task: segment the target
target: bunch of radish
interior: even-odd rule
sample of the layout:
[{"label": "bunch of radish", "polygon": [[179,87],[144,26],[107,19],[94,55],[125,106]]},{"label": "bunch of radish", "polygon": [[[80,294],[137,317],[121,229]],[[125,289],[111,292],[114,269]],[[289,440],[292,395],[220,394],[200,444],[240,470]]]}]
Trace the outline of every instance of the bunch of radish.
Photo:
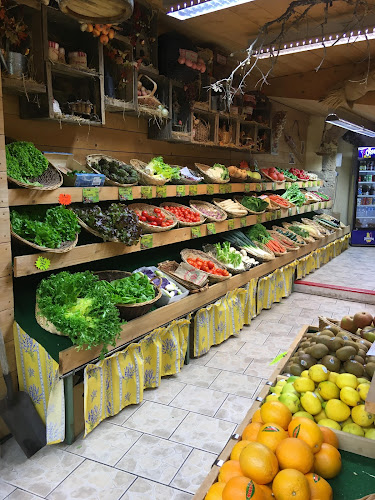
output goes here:
[{"label": "bunch of radish", "polygon": [[198,58],[196,63],[182,56],[181,55],[178,59],[178,63],[182,65],[185,65],[190,68],[194,70],[200,71],[202,74],[206,72],[206,65],[203,59],[199,58]]},{"label": "bunch of radish", "polygon": [[83,23],[81,26],[81,31],[88,32],[92,33],[94,37],[99,37],[100,41],[103,45],[107,45],[109,41],[113,39],[115,35],[115,31],[112,27],[112,24],[90,24]]}]

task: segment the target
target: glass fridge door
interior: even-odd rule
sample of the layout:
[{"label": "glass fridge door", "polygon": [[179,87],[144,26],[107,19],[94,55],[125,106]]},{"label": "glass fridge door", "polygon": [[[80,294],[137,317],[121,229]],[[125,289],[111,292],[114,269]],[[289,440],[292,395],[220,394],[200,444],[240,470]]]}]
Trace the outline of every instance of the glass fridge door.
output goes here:
[{"label": "glass fridge door", "polygon": [[356,177],[357,179],[355,197],[355,215],[353,223],[352,244],[369,245],[375,244],[375,148],[369,147],[365,148],[358,148],[358,157]]}]

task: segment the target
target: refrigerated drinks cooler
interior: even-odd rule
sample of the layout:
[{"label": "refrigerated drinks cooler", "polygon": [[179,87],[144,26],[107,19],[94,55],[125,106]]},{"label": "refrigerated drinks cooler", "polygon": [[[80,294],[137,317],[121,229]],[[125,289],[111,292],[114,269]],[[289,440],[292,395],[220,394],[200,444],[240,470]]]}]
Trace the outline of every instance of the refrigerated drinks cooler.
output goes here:
[{"label": "refrigerated drinks cooler", "polygon": [[358,158],[356,175],[355,196],[356,198],[354,212],[353,229],[351,239],[352,246],[359,245],[364,246],[375,245],[375,147],[362,147],[358,149]]}]

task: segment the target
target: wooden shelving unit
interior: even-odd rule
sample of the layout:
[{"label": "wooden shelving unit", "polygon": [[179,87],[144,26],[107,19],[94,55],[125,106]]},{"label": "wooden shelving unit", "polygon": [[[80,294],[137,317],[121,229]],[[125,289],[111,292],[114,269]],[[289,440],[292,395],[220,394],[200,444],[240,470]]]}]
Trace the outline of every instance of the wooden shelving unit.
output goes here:
[{"label": "wooden shelving unit", "polygon": [[2,75],[2,89],[8,93],[20,95],[29,94],[46,94],[46,87],[44,84],[28,79],[21,79],[8,76]]}]

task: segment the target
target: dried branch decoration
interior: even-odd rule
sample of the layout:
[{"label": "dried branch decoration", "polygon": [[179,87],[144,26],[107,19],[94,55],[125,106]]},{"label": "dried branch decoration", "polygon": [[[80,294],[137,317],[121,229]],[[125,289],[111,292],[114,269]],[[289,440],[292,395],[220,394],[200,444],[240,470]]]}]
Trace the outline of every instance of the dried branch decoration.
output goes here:
[{"label": "dried branch decoration", "polygon": [[[217,81],[211,85],[214,92],[222,92],[229,108],[235,95],[244,93],[247,78],[259,74],[256,86],[269,85],[268,79],[278,60],[278,54],[293,29],[300,28],[303,23],[307,24],[309,12],[315,7],[320,5],[324,6],[323,18],[319,26],[322,36],[325,36],[329,17],[329,8],[334,4],[342,3],[352,8],[347,17],[351,19],[346,23],[345,30],[364,29],[366,17],[374,11],[374,6],[369,4],[368,0],[293,0],[283,14],[261,26],[255,39],[245,51],[246,57],[236,66],[228,77]],[[269,69],[263,71],[259,64],[261,54],[267,45],[276,48],[270,56],[271,63]],[[329,48],[323,45],[324,51],[321,62],[315,69],[317,71],[321,68]],[[270,29],[277,27],[277,33],[273,36]],[[343,37],[337,38],[333,46]],[[370,61],[370,52],[368,51],[368,61]]]}]

